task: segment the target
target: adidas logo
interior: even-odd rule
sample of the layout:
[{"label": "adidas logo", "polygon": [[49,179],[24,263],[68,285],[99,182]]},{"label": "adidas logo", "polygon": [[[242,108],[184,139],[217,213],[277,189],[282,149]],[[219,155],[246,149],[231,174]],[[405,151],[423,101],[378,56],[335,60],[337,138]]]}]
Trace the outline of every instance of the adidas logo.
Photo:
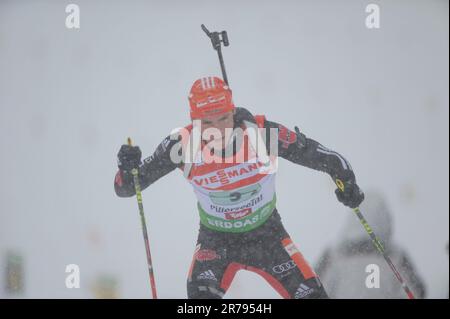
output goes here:
[{"label": "adidas logo", "polygon": [[217,281],[217,280],[214,274],[211,270],[208,270],[202,273],[197,276],[197,279],[201,279],[212,280]]},{"label": "adidas logo", "polygon": [[295,294],[295,299],[300,299],[305,297],[311,294],[311,293],[315,290],[309,287],[304,284],[300,284],[300,285]]}]

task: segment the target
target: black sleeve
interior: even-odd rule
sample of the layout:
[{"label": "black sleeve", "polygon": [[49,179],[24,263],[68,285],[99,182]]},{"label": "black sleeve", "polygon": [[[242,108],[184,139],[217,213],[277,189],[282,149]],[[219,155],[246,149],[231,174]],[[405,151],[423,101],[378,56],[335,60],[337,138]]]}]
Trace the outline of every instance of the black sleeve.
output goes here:
[{"label": "black sleeve", "polygon": [[266,136],[266,146],[270,145],[270,128],[274,128],[278,129],[278,156],[297,164],[316,170],[324,172],[330,175],[333,180],[340,179],[345,182],[350,181],[355,182],[355,176],[349,162],[343,156],[336,152],[325,147],[318,142],[312,139],[307,137],[299,131],[295,132],[276,122],[265,120]]},{"label": "black sleeve", "polygon": [[[141,189],[143,190],[160,178],[166,175],[182,164],[179,163],[174,163],[171,159],[170,154],[172,147],[178,143],[178,140],[171,139],[170,134],[159,144],[154,153],[143,161],[139,168],[139,178]],[[119,170],[116,175],[114,185],[116,194],[120,197],[130,197],[136,194],[135,193],[133,178],[131,172]]]}]

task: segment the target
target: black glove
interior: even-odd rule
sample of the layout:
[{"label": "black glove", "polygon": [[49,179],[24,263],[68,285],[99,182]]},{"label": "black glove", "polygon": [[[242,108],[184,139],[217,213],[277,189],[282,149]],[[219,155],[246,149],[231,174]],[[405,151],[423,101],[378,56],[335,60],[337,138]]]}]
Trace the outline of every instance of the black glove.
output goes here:
[{"label": "black glove", "polygon": [[342,191],[339,187],[335,191],[338,200],[345,205],[351,208],[355,208],[357,207],[363,202],[364,198],[364,194],[355,182],[351,181],[347,181],[349,182],[341,182],[344,187]]},{"label": "black glove", "polygon": [[140,148],[137,146],[132,146],[124,144],[121,147],[118,154],[118,165],[119,169],[126,171],[130,171],[134,168],[138,168],[141,163],[141,158],[142,154]]}]

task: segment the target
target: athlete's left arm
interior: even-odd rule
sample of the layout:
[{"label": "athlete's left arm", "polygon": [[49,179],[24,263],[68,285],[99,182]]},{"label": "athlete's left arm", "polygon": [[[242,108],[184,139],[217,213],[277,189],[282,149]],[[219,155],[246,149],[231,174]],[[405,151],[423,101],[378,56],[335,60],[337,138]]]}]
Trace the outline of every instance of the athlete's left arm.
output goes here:
[{"label": "athlete's left arm", "polygon": [[280,124],[272,121],[265,120],[266,136],[266,145],[270,145],[267,141],[270,141],[270,128],[276,128],[278,131],[278,156],[300,165],[329,174],[333,181],[339,180],[343,181],[344,191],[336,190],[336,194],[339,200],[345,205],[353,208],[358,206],[364,200],[364,195],[357,185],[355,175],[349,162],[340,154],[330,149],[325,147],[318,142],[312,139],[307,137],[296,128],[295,132]]}]

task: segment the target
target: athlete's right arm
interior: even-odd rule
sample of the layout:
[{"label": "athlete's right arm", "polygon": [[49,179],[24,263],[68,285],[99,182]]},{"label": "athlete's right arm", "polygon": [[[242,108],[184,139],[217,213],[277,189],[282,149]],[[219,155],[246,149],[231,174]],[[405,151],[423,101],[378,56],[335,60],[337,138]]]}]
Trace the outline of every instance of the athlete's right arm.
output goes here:
[{"label": "athlete's right arm", "polygon": [[[139,173],[139,180],[142,191],[160,178],[168,174],[176,168],[180,166],[180,164],[174,163],[171,159],[170,154],[171,148],[179,141],[170,139],[168,135],[158,146],[153,154],[144,160],[142,164],[140,164],[138,169]],[[115,177],[114,188],[118,197],[130,197],[135,195],[135,191],[133,177],[130,170],[119,169]]]}]

